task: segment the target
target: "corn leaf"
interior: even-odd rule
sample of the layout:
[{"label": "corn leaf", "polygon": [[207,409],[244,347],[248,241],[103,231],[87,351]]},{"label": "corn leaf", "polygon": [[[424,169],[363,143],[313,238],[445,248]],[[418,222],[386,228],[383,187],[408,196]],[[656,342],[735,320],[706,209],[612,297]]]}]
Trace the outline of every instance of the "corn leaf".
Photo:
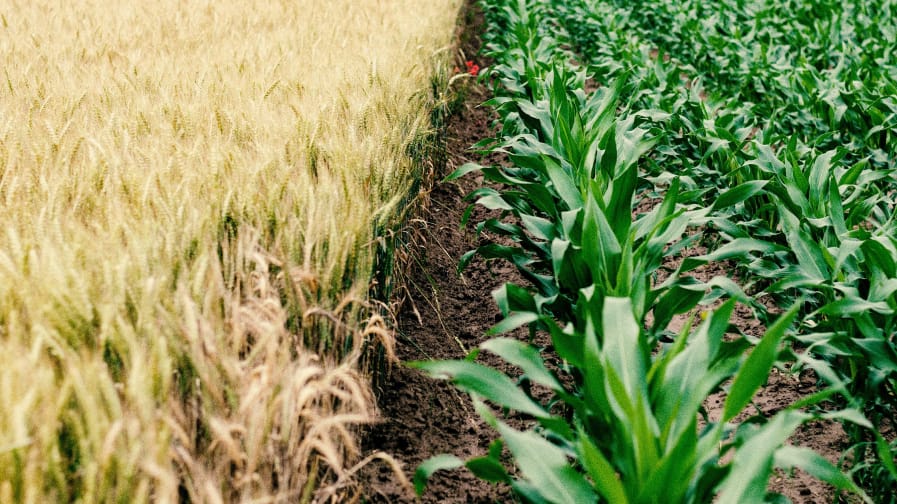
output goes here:
[{"label": "corn leaf", "polygon": [[539,351],[531,345],[509,338],[494,338],[480,345],[482,349],[492,352],[508,362],[520,368],[528,378],[534,382],[547,387],[554,391],[559,391],[564,389],[552,373],[546,368]]},{"label": "corn leaf", "polygon": [[795,303],[788,311],[777,319],[751,353],[735,378],[725,402],[722,420],[728,422],[744,409],[756,392],[766,381],[776,359],[779,344],[797,315],[801,303]]},{"label": "corn leaf", "polygon": [[597,497],[589,483],[567,462],[567,453],[535,433],[524,431],[518,431],[503,423],[498,421],[497,428],[505,442],[524,478],[543,497],[550,502],[562,504],[577,504],[595,501]]},{"label": "corn leaf", "polygon": [[727,190],[717,197],[712,206],[712,210],[717,211],[721,209],[730,207],[738,203],[740,203],[758,194],[761,194],[769,181],[765,180],[754,180],[738,185]]},{"label": "corn leaf", "polygon": [[580,460],[593,482],[598,493],[608,502],[623,504],[627,504],[629,500],[624,487],[617,472],[586,433],[580,430],[577,448]]},{"label": "corn leaf", "polygon": [[749,438],[747,442],[736,451],[732,464],[732,468],[721,489],[721,494],[716,502],[720,504],[738,504],[750,502],[764,502],[768,479],[773,467],[774,455],[799,425],[812,416],[795,410],[784,410],[776,415]]},{"label": "corn leaf", "polygon": [[459,468],[464,466],[464,461],[454,455],[444,454],[431,457],[419,465],[415,472],[413,479],[414,488],[418,496],[422,496],[429,478],[436,472],[442,470],[450,470]]},{"label": "corn leaf", "polygon": [[435,378],[449,379],[460,388],[468,392],[475,393],[501,406],[539,418],[549,415],[544,408],[530,398],[506,375],[494,369],[476,363],[464,361],[431,361],[421,362],[410,362],[409,366],[425,371]]},{"label": "corn leaf", "polygon": [[774,459],[776,466],[785,469],[799,468],[818,479],[826,482],[841,490],[846,490],[854,493],[861,497],[866,502],[871,504],[872,500],[847,476],[840,471],[830,462],[814,451],[806,447],[788,446],[783,446],[775,452]]}]

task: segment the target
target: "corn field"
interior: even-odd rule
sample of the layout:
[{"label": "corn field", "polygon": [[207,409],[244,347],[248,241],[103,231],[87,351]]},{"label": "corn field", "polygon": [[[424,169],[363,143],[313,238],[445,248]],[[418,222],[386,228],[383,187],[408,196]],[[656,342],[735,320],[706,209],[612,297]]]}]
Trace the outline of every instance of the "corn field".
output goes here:
[{"label": "corn field", "polygon": [[[466,360],[417,362],[413,365],[469,393],[479,414],[498,436],[486,454],[464,460],[452,454],[434,456],[418,467],[414,485],[421,494],[434,471],[464,468],[482,480],[508,485],[523,503],[788,502],[768,488],[775,471],[802,470],[834,487],[840,502],[897,502],[897,447],[892,426],[897,410],[897,247],[894,212],[897,67],[893,52],[897,22],[894,2],[738,1],[495,0],[479,2],[487,20],[483,55],[491,60],[479,79],[494,95],[485,105],[496,112],[496,134],[473,146],[481,153],[505,158],[502,164],[464,164],[448,177],[450,181],[476,173],[487,183],[467,196],[492,217],[464,221],[486,241],[460,259],[461,270],[476,258],[511,262],[527,283],[502,285],[492,294],[504,317]],[[752,400],[773,371],[815,376],[815,391],[767,415],[752,407]],[[849,438],[838,461],[787,441],[799,427],[817,420],[838,421]],[[746,307],[765,329],[758,337],[729,322],[736,307]],[[502,335],[522,327],[549,337],[549,345]],[[707,400],[723,395],[721,413],[708,415]],[[697,272],[710,264],[730,274],[706,278]],[[499,357],[502,367],[477,362],[481,351]]]}]

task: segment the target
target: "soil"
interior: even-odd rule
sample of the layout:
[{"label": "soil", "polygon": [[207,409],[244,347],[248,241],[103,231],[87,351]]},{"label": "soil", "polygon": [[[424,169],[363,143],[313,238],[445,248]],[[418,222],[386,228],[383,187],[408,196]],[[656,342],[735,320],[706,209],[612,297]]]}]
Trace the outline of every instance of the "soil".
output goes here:
[{"label": "soil", "polygon": [[[456,273],[460,256],[477,245],[477,238],[471,229],[460,229],[461,217],[468,204],[462,198],[478,185],[472,177],[456,183],[439,183],[430,193],[430,207],[418,249],[413,253],[417,258],[406,282],[411,299],[398,314],[397,355],[403,361],[430,359],[460,359],[484,340],[484,333],[500,319],[500,312],[491,297],[491,290],[508,281],[519,281],[512,266],[473,261],[461,275]],[[434,381],[420,372],[403,366],[394,368],[379,397],[383,422],[371,428],[364,449],[385,451],[403,462],[409,473],[422,461],[434,455],[448,452],[463,458],[484,454],[494,435],[474,411],[469,398],[444,382]],[[436,473],[430,480],[423,502],[503,502],[512,500],[508,489],[482,483],[465,470]],[[480,88],[472,88],[466,102],[451,119],[448,141],[452,165],[459,166],[469,159],[468,147],[477,140],[489,135],[491,117],[486,109],[475,108],[486,98]],[[405,488],[397,482],[391,468],[382,467],[370,485],[368,497],[371,502],[413,502]]]},{"label": "soil", "polygon": [[[501,318],[490,291],[507,282],[523,283],[512,266],[506,263],[487,264],[475,259],[462,274],[456,273],[460,256],[478,245],[478,239],[473,230],[460,228],[461,217],[469,203],[462,198],[482,182],[470,175],[457,182],[437,182],[429,193],[429,204],[408,252],[413,261],[404,282],[409,299],[397,314],[397,355],[402,362],[433,359],[459,359],[485,340],[484,333]],[[475,413],[469,398],[446,383],[431,379],[418,371],[400,364],[395,366],[378,391],[382,420],[369,428],[363,446],[364,452],[383,451],[398,460],[410,478],[418,464],[436,454],[451,453],[464,459],[485,453],[495,434]],[[448,154],[447,173],[466,162],[495,163],[502,159],[483,159],[471,151],[469,146],[492,135],[493,112],[478,106],[490,97],[484,87],[471,84],[464,89],[464,100],[448,121],[446,140]],[[422,500],[428,503],[513,502],[511,489],[478,480],[465,470],[441,471],[432,476]],[[806,373],[797,377],[774,369],[766,387],[756,397],[755,406],[763,415],[772,415],[800,397],[815,391],[815,379]],[[370,464],[361,471],[365,502],[416,502],[412,491],[403,484],[389,465]],[[788,496],[795,504],[833,502],[835,490],[799,471],[795,475],[779,474],[773,477],[770,489]],[[846,435],[837,423],[809,423],[792,438],[792,444],[811,447],[835,463]],[[460,37],[462,54],[469,60],[478,53],[483,20],[476,7],[469,7]],[[732,322],[749,334],[761,336],[763,330],[747,307],[739,307]],[[725,396],[715,395],[705,404],[711,418],[720,416]],[[719,266],[700,273],[708,278],[728,271]],[[478,222],[485,214],[477,208],[470,222]]]}]

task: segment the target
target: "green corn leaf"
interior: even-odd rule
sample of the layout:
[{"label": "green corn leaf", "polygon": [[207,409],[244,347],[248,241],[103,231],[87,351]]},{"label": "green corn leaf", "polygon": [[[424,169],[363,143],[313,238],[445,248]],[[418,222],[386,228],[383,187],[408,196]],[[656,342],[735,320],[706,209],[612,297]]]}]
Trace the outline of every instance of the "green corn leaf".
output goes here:
[{"label": "green corn leaf", "polygon": [[507,317],[511,312],[537,312],[536,302],[532,294],[526,289],[511,283],[506,283],[493,291],[492,296],[503,315]]},{"label": "green corn leaf", "polygon": [[554,239],[551,243],[551,249],[550,249],[552,268],[552,273],[560,285],[576,285],[575,277],[571,283],[569,278],[565,278],[567,271],[566,265],[569,261],[566,261],[567,253],[571,248],[571,244],[568,240],[558,239]]},{"label": "green corn leaf", "polygon": [[650,470],[648,479],[642,484],[636,502],[685,502],[694,474],[698,468],[698,459],[696,451],[698,446],[697,430],[697,415],[691,414],[691,423],[681,430],[680,435],[672,439],[658,465]]},{"label": "green corn leaf", "polygon": [[829,183],[829,188],[828,203],[830,207],[829,214],[831,218],[834,229],[837,236],[842,237],[846,235],[848,231],[845,219],[845,213],[838,185],[832,179]]},{"label": "green corn leaf", "polygon": [[501,197],[502,193],[494,188],[490,187],[482,187],[475,189],[465,196],[465,200],[473,200],[481,197],[488,196],[496,196]]},{"label": "green corn leaf", "polygon": [[525,178],[518,177],[513,175],[505,168],[501,166],[483,166],[480,171],[483,173],[484,179],[493,182],[509,185],[518,185],[523,186],[532,185],[532,182]]},{"label": "green corn leaf", "polygon": [[[800,194],[802,198],[808,193],[809,187],[809,182],[807,177],[803,170],[796,163],[785,166],[785,172],[790,176],[786,178],[788,188],[793,190],[796,194]],[[789,141],[786,153],[797,153],[797,143],[797,136],[792,136]]]},{"label": "green corn leaf", "polygon": [[464,229],[467,225],[472,214],[475,209],[475,204],[471,204],[465,209],[460,220],[459,229]]},{"label": "green corn leaf", "polygon": [[582,233],[584,211],[580,207],[580,209],[564,211],[560,213],[562,229],[563,229],[563,236],[566,238],[578,236]]},{"label": "green corn leaf", "polygon": [[[529,201],[533,207],[549,216],[556,221],[561,214],[561,210],[556,199],[552,194],[547,186],[540,183],[530,183],[516,186],[524,190]],[[528,215],[524,211],[523,215]]]},{"label": "green corn leaf", "polygon": [[622,430],[629,435],[634,465],[627,476],[641,482],[648,477],[659,456],[656,440],[659,429],[650,408],[647,384],[647,365],[648,355],[644,339],[633,312],[633,305],[629,298],[606,297],[602,312],[602,330],[603,342],[600,358],[603,363],[606,386],[619,422],[624,424]]},{"label": "green corn leaf", "polygon": [[819,287],[822,282],[819,277],[809,275],[807,272],[794,265],[789,265],[778,273],[784,273],[782,280],[776,282],[769,286],[766,290],[771,293],[786,291],[791,289],[800,288],[806,288],[813,289]]},{"label": "green corn leaf", "polygon": [[444,178],[444,181],[452,181],[460,178],[470,173],[483,170],[483,166],[476,163],[469,162],[464,164],[460,167]]},{"label": "green corn leaf", "polygon": [[663,233],[665,227],[669,226],[670,219],[674,216],[680,192],[681,179],[677,177],[671,180],[671,181],[661,204],[652,211],[654,218],[652,233]]},{"label": "green corn leaf", "polygon": [[585,318],[584,323],[585,327],[580,349],[581,356],[576,357],[582,360],[578,367],[583,373],[584,399],[595,411],[608,412],[611,407],[607,396],[606,387],[608,380],[605,376],[604,364],[601,353],[601,343],[597,329],[598,322],[594,318],[593,312],[590,310],[585,312]]},{"label": "green corn leaf", "polygon": [[715,299],[723,294],[733,299],[735,299],[747,305],[751,299],[735,281],[728,277],[724,276],[715,276],[710,280],[703,284],[705,288],[710,289],[711,293],[705,298],[705,302],[711,299]]},{"label": "green corn leaf", "polygon": [[[674,213],[677,195],[667,192],[663,203],[650,211],[640,215],[632,224],[632,236],[635,242],[639,242],[648,237],[649,245],[641,245],[647,250],[663,250],[665,246],[679,247],[679,243],[670,244],[680,237],[692,219],[684,212]],[[672,191],[672,187],[668,191]]]},{"label": "green corn leaf", "polygon": [[[686,239],[681,239],[688,227],[694,223],[694,216],[682,211],[660,221],[653,231],[653,235],[646,244],[642,245],[645,251],[645,257],[652,271],[657,268],[662,257],[669,257],[677,255],[691,243],[699,240],[700,236],[696,234]],[[637,252],[638,256],[642,252]]]},{"label": "green corn leaf", "polygon": [[876,302],[872,302],[856,297],[847,297],[842,299],[829,303],[818,310],[816,313],[841,317],[865,313],[871,311],[884,314],[889,314],[893,313],[893,309],[885,301]]},{"label": "green corn leaf", "polygon": [[531,215],[524,214],[520,216],[522,222],[526,230],[530,232],[537,239],[545,241],[550,241],[556,237],[557,237],[557,231],[553,222],[547,219]]},{"label": "green corn leaf", "polygon": [[763,172],[771,174],[781,173],[785,168],[785,164],[778,158],[770,145],[760,144],[756,144],[755,147],[757,155],[756,160],[752,160],[748,162],[748,166],[755,166],[763,171]]},{"label": "green corn leaf", "polygon": [[886,179],[893,176],[892,170],[876,170],[868,169],[860,173],[857,181],[857,185],[863,187],[870,185],[880,180]]},{"label": "green corn leaf", "polygon": [[810,170],[808,179],[809,191],[809,201],[813,204],[818,205],[824,202],[828,192],[828,185],[832,172],[832,165],[836,155],[837,151],[832,150],[819,155],[815,160]]},{"label": "green corn leaf", "polygon": [[640,274],[634,274],[635,262],[635,253],[631,242],[631,238],[627,236],[622,248],[623,254],[613,282],[610,294],[617,296],[628,296],[632,303],[633,309],[637,316],[640,320],[644,312],[644,301],[643,297],[645,293],[641,287],[648,284],[644,276]]},{"label": "green corn leaf", "polygon": [[624,486],[620,479],[619,474],[586,433],[580,430],[577,447],[580,461],[588,474],[593,480],[596,490],[607,502],[625,504],[629,502]]},{"label": "green corn leaf", "polygon": [[633,314],[632,305],[629,298],[621,298],[609,297],[604,300],[602,319],[603,323],[602,331],[604,338],[602,354],[615,369],[630,398],[647,397],[646,380],[646,372],[640,330]]},{"label": "green corn leaf", "polygon": [[732,468],[721,489],[721,494],[715,502],[719,504],[735,504],[764,502],[769,478],[772,471],[775,453],[801,423],[809,419],[810,415],[792,410],[784,410],[776,415],[749,438],[747,442],[736,451],[732,464]]},{"label": "green corn leaf", "polygon": [[844,409],[840,410],[827,412],[821,415],[821,418],[825,420],[836,420],[842,422],[849,422],[861,427],[871,430],[875,428],[862,412],[856,409]]},{"label": "green corn leaf", "polygon": [[526,266],[530,259],[516,246],[509,246],[492,243],[488,243],[477,249],[477,254],[486,259],[505,259],[513,263],[518,266]]},{"label": "green corn leaf", "polygon": [[567,209],[574,209],[581,208],[583,204],[582,196],[579,189],[570,175],[557,161],[547,156],[543,156],[546,172],[555,190],[566,205]]},{"label": "green corn leaf", "polygon": [[514,100],[521,113],[529,117],[538,121],[539,126],[546,138],[553,138],[553,123],[550,111],[546,107],[538,105],[526,99]]},{"label": "green corn leaf", "polygon": [[764,254],[770,254],[775,251],[783,248],[773,243],[752,238],[736,238],[718,249],[706,255],[685,258],[680,267],[680,272],[686,272],[709,262],[726,260],[735,258],[742,259],[749,257],[749,253],[754,252],[758,252]]},{"label": "green corn leaf", "polygon": [[468,392],[477,394],[501,406],[539,418],[549,415],[540,405],[528,397],[517,385],[514,381],[504,374],[491,368],[476,363],[464,361],[418,361],[407,364],[411,367],[421,369],[436,378],[450,379],[456,386]]},{"label": "green corn leaf", "polygon": [[470,263],[477,254],[477,250],[476,249],[465,252],[461,257],[457,268],[457,273],[462,273]]},{"label": "green corn leaf", "polygon": [[809,235],[801,226],[798,219],[782,207],[781,211],[782,217],[781,222],[792,250],[796,257],[802,273],[808,278],[822,283],[830,279],[828,264],[825,260],[820,244],[812,239]]},{"label": "green corn leaf", "polygon": [[552,343],[559,356],[573,366],[582,369],[586,360],[583,338],[572,334],[572,324],[568,324],[569,333],[560,328],[552,318],[546,318],[545,322],[551,335]]},{"label": "green corn leaf", "polygon": [[893,478],[897,480],[897,466],[893,457],[893,453],[888,442],[878,431],[875,432],[876,442],[876,446],[878,455],[883,464]]},{"label": "green corn leaf", "polygon": [[653,326],[655,331],[666,327],[675,315],[685,313],[695,307],[701,300],[704,296],[703,290],[685,288],[681,286],[674,286],[664,292],[653,308],[654,320]]},{"label": "green corn leaf", "polygon": [[485,481],[494,482],[510,483],[511,478],[506,469],[500,462],[500,455],[488,454],[490,455],[469,459],[464,465],[478,478]]},{"label": "green corn leaf", "polygon": [[850,238],[845,238],[840,241],[835,254],[835,263],[833,269],[833,277],[841,273],[846,264],[848,268],[852,268],[851,263],[857,259],[857,251],[862,247],[865,242],[863,241]]},{"label": "green corn leaf", "polygon": [[509,211],[514,209],[504,198],[502,195],[496,194],[492,194],[481,197],[477,200],[477,204],[491,210],[505,210]]},{"label": "green corn leaf", "polygon": [[725,402],[722,421],[727,422],[731,420],[745,408],[758,389],[765,383],[776,359],[779,344],[798,313],[801,303],[795,303],[788,311],[777,319],[751,353],[735,378]]},{"label": "green corn leaf", "polygon": [[442,454],[430,458],[425,461],[416,469],[413,480],[415,490],[418,496],[422,496],[429,478],[436,472],[440,470],[450,470],[459,468],[464,466],[464,461],[454,455]]},{"label": "green corn leaf", "polygon": [[775,452],[774,460],[776,466],[784,469],[799,468],[816,478],[832,485],[841,490],[846,490],[854,493],[862,497],[864,501],[871,504],[872,500],[847,476],[840,471],[830,462],[813,450],[805,447],[789,446],[783,446]]},{"label": "green corn leaf", "polygon": [[599,279],[603,279],[603,286],[611,285],[611,277],[618,271],[622,253],[622,248],[605,216],[592,197],[586,199],[582,239],[582,251],[593,276],[593,281],[600,283]]},{"label": "green corn leaf", "polygon": [[527,311],[513,313],[507,316],[500,322],[491,328],[490,328],[486,335],[494,335],[506,333],[525,325],[533,323],[539,320],[539,315],[534,312],[525,312]]},{"label": "green corn leaf", "polygon": [[614,435],[618,440],[616,447],[618,454],[616,463],[620,466],[620,471],[624,480],[633,482],[639,486],[654,466],[658,458],[656,442],[657,433],[650,429],[649,409],[647,405],[648,395],[632,397],[628,392],[625,383],[621,378],[619,372],[604,358],[602,364],[605,393],[601,398],[603,407],[599,410],[615,424]]},{"label": "green corn leaf", "polygon": [[[808,355],[810,352],[796,354],[797,361],[802,365],[814,371],[820,377],[823,382],[827,384],[827,389],[832,389],[846,396],[850,394],[846,391],[846,384],[832,368],[830,364],[822,360],[814,358]],[[803,400],[798,400],[795,404],[799,406]]]},{"label": "green corn leaf", "polygon": [[854,184],[857,182],[861,174],[869,170],[869,159],[864,159],[852,165],[847,171],[843,173],[838,181],[838,186],[846,186]]},{"label": "green corn leaf", "polygon": [[730,207],[763,192],[763,190],[769,181],[765,180],[754,180],[736,186],[722,193],[714,202],[711,210],[716,211],[721,209]]},{"label": "green corn leaf", "polygon": [[[616,136],[617,124],[613,122],[600,142],[600,147],[604,149],[601,157],[600,168],[601,174],[608,180],[613,178],[616,173],[618,162]],[[606,204],[607,199],[603,200]]]},{"label": "green corn leaf", "polygon": [[897,373],[897,347],[893,346],[895,344],[880,336],[873,338],[857,338],[852,342],[862,349],[866,357],[872,365],[879,370],[890,373]]},{"label": "green corn leaf", "polygon": [[616,139],[618,154],[616,173],[626,170],[637,164],[642,157],[653,148],[658,139],[646,139],[649,130],[634,127],[635,116],[631,115],[623,115],[618,121]]},{"label": "green corn leaf", "polygon": [[[554,136],[552,143],[555,147],[565,158],[569,160],[575,169],[581,169],[581,155],[579,141],[582,137],[581,122],[579,121],[578,112],[565,106],[565,110],[555,111],[553,115],[555,119]],[[566,94],[557,90],[562,96],[557,99],[562,100],[567,98]]]},{"label": "green corn leaf", "polygon": [[608,86],[598,90],[588,97],[587,108],[587,112],[583,114],[587,119],[585,129],[592,132],[594,136],[599,137],[611,128],[614,122],[618,99],[626,83],[626,79],[620,78]]},{"label": "green corn leaf", "polygon": [[[717,363],[721,343],[727,331],[729,320],[735,306],[735,300],[729,300],[712,313],[708,319],[692,334],[688,346],[674,357],[668,365],[657,387],[655,411],[659,422],[669,436],[678,437],[684,428],[688,428],[705,398],[719,383],[727,378],[733,369],[726,363]],[[684,339],[686,335],[679,335]]]},{"label": "green corn leaf", "polygon": [[637,167],[634,163],[613,179],[608,189],[611,195],[606,207],[605,212],[613,230],[618,242],[622,243],[627,240],[632,221],[632,202],[637,182]]},{"label": "green corn leaf", "polygon": [[530,175],[528,178],[531,182],[535,180],[545,183],[547,175],[545,163],[545,159],[552,156],[556,157],[560,157],[561,155],[548,146],[537,140],[530,135],[522,135],[511,140],[506,143],[506,148],[509,152],[509,160],[518,168],[524,168],[530,170]]},{"label": "green corn leaf", "polygon": [[869,263],[873,265],[882,272],[889,278],[893,278],[897,277],[897,248],[892,238],[881,236],[877,236],[867,240],[863,241],[861,247],[864,257]]},{"label": "green corn leaf", "polygon": [[523,241],[526,237],[522,228],[513,224],[507,223],[495,218],[490,218],[478,225],[477,228],[478,233],[482,233],[483,230],[495,233],[495,234],[509,237],[514,240],[518,240]]},{"label": "green corn leaf", "polygon": [[[778,184],[769,184],[768,189],[770,193],[774,194],[783,205],[781,208],[786,208],[791,212],[795,214],[810,217],[818,216],[812,210],[805,194],[801,189],[794,181],[786,179],[787,180],[780,180]],[[801,173],[800,169],[795,169],[794,173]]]},{"label": "green corn leaf", "polygon": [[672,116],[672,114],[663,110],[657,109],[648,109],[644,110],[640,110],[635,112],[635,117],[642,117],[658,123],[665,122],[669,120]]},{"label": "green corn leaf", "polygon": [[545,366],[539,351],[531,345],[509,338],[494,338],[479,345],[482,349],[492,352],[511,364],[518,367],[534,382],[547,387],[554,391],[560,391],[564,389],[554,376]]},{"label": "green corn leaf", "polygon": [[651,393],[650,399],[663,431],[668,431],[670,418],[679,407],[674,403],[678,402],[678,398],[673,399],[666,397],[667,380],[666,376],[670,365],[674,360],[685,348],[694,323],[694,316],[690,316],[686,321],[671,345],[662,347],[662,351],[654,360],[648,372],[648,386]]},{"label": "green corn leaf", "polygon": [[802,397],[791,404],[790,407],[794,409],[804,408],[819,404],[827,400],[831,400],[831,398],[839,393],[839,390],[832,388],[827,388],[822,390]]},{"label": "green corn leaf", "polygon": [[594,502],[597,498],[589,483],[569,463],[565,452],[542,437],[529,431],[518,431],[499,421],[497,427],[525,480],[543,497],[549,502],[561,504],[578,504],[588,502]]},{"label": "green corn leaf", "polygon": [[547,499],[537,487],[524,480],[514,479],[511,485],[514,494],[518,497],[520,501],[529,504],[554,504],[551,500]]}]

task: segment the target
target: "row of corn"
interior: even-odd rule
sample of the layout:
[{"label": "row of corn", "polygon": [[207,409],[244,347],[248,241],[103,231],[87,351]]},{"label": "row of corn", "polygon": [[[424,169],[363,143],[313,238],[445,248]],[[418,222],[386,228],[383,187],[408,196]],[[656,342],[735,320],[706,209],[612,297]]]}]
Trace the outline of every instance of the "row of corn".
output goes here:
[{"label": "row of corn", "polygon": [[[524,502],[764,502],[782,497],[768,493],[773,470],[798,468],[864,501],[893,502],[897,497],[893,420],[897,411],[897,243],[894,226],[894,134],[897,130],[897,104],[890,93],[897,78],[885,41],[895,24],[831,2],[793,2],[773,1],[747,6],[737,2],[607,2],[580,0],[501,0],[481,2],[489,27],[486,53],[495,63],[482,73],[493,88],[500,133],[476,146],[483,151],[507,154],[507,166],[463,165],[450,178],[478,171],[489,184],[469,195],[493,216],[476,224],[477,231],[501,238],[462,257],[462,266],[474,256],[512,261],[530,285],[504,285],[493,294],[505,317],[492,331],[495,336],[528,325],[530,341],[498,336],[480,346],[508,363],[499,370],[468,360],[416,364],[436,376],[448,378],[473,396],[479,412],[500,434],[487,455],[464,461],[449,455],[435,457],[420,467],[415,481],[420,492],[432,471],[464,466],[482,479],[509,484]],[[750,403],[775,367],[809,374],[818,380],[816,391],[772,414],[757,414]],[[839,464],[787,441],[797,428],[813,419],[842,422],[849,439]],[[766,331],[756,335],[729,322],[738,304],[748,307]],[[707,412],[706,399],[723,391],[722,412]],[[736,274],[706,278],[711,264],[721,264]]]}]

